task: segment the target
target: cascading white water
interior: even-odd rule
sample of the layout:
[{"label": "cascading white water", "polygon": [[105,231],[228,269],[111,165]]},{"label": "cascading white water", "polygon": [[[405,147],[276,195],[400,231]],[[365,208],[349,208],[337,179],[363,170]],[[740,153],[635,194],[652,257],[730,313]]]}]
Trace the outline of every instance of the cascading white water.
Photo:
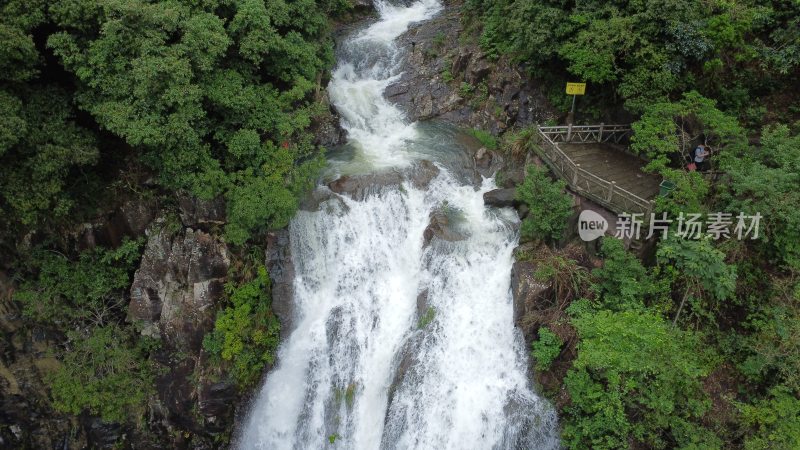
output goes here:
[{"label": "cascading white water", "polygon": [[[290,224],[291,250],[295,268],[294,329],[279,350],[277,366],[270,372],[242,428],[237,445],[243,449],[519,449],[558,448],[556,418],[549,405],[534,394],[526,374],[527,362],[522,338],[513,326],[510,275],[518,219],[512,211],[486,209],[481,195],[495,186],[490,178],[477,187],[461,182],[441,164],[441,171],[426,188],[417,189],[412,182],[381,188],[359,199],[340,195],[322,204],[318,211],[300,211]],[[422,0],[405,7],[376,2],[381,20],[345,41],[328,90],[363,168],[407,167],[420,157],[418,127],[405,121],[402,113],[383,98],[383,90],[394,80],[401,55],[393,41],[413,23],[430,18],[441,8],[436,0]],[[434,210],[447,215],[461,240],[449,241],[435,238],[425,246],[423,234]]]}]

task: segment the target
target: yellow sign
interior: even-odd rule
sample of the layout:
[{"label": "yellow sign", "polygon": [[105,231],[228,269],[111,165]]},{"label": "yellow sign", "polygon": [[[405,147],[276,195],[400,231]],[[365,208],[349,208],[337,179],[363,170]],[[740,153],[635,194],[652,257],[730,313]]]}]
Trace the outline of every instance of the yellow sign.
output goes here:
[{"label": "yellow sign", "polygon": [[586,83],[574,83],[568,82],[566,85],[566,94],[571,95],[585,95]]}]

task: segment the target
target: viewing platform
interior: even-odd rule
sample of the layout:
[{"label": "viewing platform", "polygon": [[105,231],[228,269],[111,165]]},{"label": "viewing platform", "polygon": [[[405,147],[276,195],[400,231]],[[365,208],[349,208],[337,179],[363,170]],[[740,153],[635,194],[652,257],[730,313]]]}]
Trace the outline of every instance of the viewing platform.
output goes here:
[{"label": "viewing platform", "polygon": [[643,213],[646,218],[653,209],[653,200],[659,192],[661,178],[657,175],[643,172],[645,161],[627,151],[626,145],[631,133],[631,128],[626,125],[601,125],[595,125],[538,127],[540,142],[538,154],[553,171],[568,184],[571,190],[596,202],[616,213]]}]

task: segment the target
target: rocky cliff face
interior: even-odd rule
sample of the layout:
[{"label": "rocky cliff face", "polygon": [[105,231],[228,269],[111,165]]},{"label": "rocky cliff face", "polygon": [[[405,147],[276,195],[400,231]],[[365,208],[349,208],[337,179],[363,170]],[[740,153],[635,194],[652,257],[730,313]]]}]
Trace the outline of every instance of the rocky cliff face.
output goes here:
[{"label": "rocky cliff face", "polygon": [[477,44],[477,38],[463,34],[459,6],[448,6],[438,17],[413,27],[399,39],[398,44],[405,48],[406,56],[402,64],[402,74],[397,82],[387,88],[386,96],[401,107],[412,121],[436,118],[460,126],[486,130],[496,135],[513,126],[525,126],[538,122],[543,122],[555,116],[539,88],[504,57],[496,61],[487,57]]},{"label": "rocky cliff face", "polygon": [[[204,336],[213,329],[216,312],[224,302],[223,289],[231,262],[227,246],[220,238],[203,231],[186,228],[176,230],[162,219],[158,219],[147,229],[148,241],[139,267],[135,274],[130,291],[129,320],[141,326],[142,333],[157,339],[162,343],[153,357],[162,368],[156,380],[157,398],[151,402],[151,425],[164,430],[170,435],[183,435],[176,445],[184,443],[193,447],[211,446],[214,436],[230,428],[238,394],[235,385],[226,381],[213,381],[225,378],[219,369],[211,366],[202,347]],[[188,222],[195,223],[201,221],[203,214],[191,216]],[[213,214],[213,210],[199,208],[207,215]]]},{"label": "rocky cliff face", "polygon": [[225,242],[210,230],[225,223],[225,207],[221,200],[203,201],[178,194],[174,203],[178,207],[171,211],[152,200],[130,200],[115,210],[79,227],[70,235],[71,245],[81,250],[99,245],[114,247],[126,237],[147,239],[143,256],[133,277],[129,293],[128,318],[143,334],[157,339],[160,345],[150,356],[156,366],[155,395],[149,400],[147,418],[139,427],[107,423],[86,414],[76,417],[58,413],[50,406],[49,391],[43,378],[61,363],[52,355],[64,337],[38,325],[23,322],[18,307],[11,299],[14,288],[13,281],[0,272],[0,428],[0,448],[218,448],[232,432],[234,414],[244,395],[226,376],[222,369],[214,366],[202,347],[203,338],[213,327],[217,312],[224,303],[223,287],[227,279],[232,256]]}]

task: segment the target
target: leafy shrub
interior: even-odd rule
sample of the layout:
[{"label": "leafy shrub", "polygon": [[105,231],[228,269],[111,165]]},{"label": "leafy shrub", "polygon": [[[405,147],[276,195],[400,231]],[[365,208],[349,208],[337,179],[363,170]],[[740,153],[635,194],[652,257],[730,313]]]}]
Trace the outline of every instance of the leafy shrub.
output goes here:
[{"label": "leafy shrub", "polygon": [[757,385],[779,384],[800,395],[800,282],[794,281],[794,287],[791,281],[776,281],[755,299],[752,311],[745,326],[753,332],[741,340],[746,355],[740,365],[740,369],[750,382]]},{"label": "leafy shrub", "polygon": [[528,206],[530,212],[523,222],[521,228],[522,237],[528,239],[537,239],[549,242],[556,242],[562,237],[567,226],[567,222],[573,211],[573,200],[565,191],[565,183],[560,180],[554,181],[550,179],[546,170],[535,166],[528,166],[527,175],[522,185],[518,186],[516,194],[517,198]]},{"label": "leafy shrub", "polygon": [[756,249],[764,252],[766,257],[796,271],[800,269],[800,211],[797,207],[800,202],[800,192],[797,188],[800,184],[800,134],[783,124],[762,129],[761,141],[762,147],[758,149],[749,148],[745,151],[727,156],[723,163],[723,167],[729,174],[731,191],[726,198],[729,211],[741,211],[748,215],[761,214],[763,218],[759,232],[762,238],[751,242]]},{"label": "leafy shrub", "polygon": [[218,313],[213,331],[204,338],[203,346],[214,357],[230,362],[232,376],[242,386],[248,386],[257,381],[266,363],[273,364],[280,337],[280,323],[270,309],[271,303],[269,293],[270,281],[266,268],[262,264],[256,268],[255,278],[237,286],[232,282],[227,283],[226,288],[231,304]]},{"label": "leafy shrub", "polygon": [[768,398],[760,400],[751,405],[738,403],[746,436],[744,446],[745,450],[792,449],[800,448],[800,399],[789,390],[783,387],[778,387],[771,390]]},{"label": "leafy shrub", "polygon": [[480,141],[482,145],[488,149],[492,150],[496,150],[498,145],[496,138],[488,132],[478,129],[472,129],[467,132]]},{"label": "leafy shrub", "polygon": [[662,241],[657,252],[661,269],[674,275],[683,299],[676,312],[675,321],[677,321],[685,301],[691,306],[691,312],[694,316],[713,322],[722,302],[733,298],[735,292],[737,275],[735,266],[725,264],[725,253],[713,247],[710,239],[691,240],[669,236],[666,240]]},{"label": "leafy shrub", "polygon": [[471,97],[473,95],[474,91],[474,86],[466,82],[462,82],[460,86],[459,91],[462,97],[467,98]]},{"label": "leafy shrub", "polygon": [[441,73],[443,81],[446,83],[449,83],[453,81],[454,77],[449,67],[449,66],[443,69]]},{"label": "leafy shrub", "polygon": [[657,292],[655,282],[647,271],[636,257],[625,249],[621,240],[612,238],[603,238],[601,246],[601,253],[604,259],[603,266],[592,272],[596,280],[592,288],[600,297],[602,308],[616,311],[620,311],[644,307],[646,297]]},{"label": "leafy shrub", "polygon": [[426,327],[431,323],[432,323],[435,317],[436,312],[436,308],[432,306],[429,306],[422,315],[420,315],[418,322],[418,328],[422,329]]},{"label": "leafy shrub", "polygon": [[135,336],[130,330],[126,330],[116,325],[107,326],[93,328],[88,336],[74,332],[69,333],[67,349],[61,356],[63,363],[47,380],[52,390],[54,406],[60,411],[76,415],[86,410],[108,422],[135,421],[143,416],[148,398],[154,393],[153,382],[153,371],[146,358],[154,342],[149,339]]},{"label": "leafy shrub", "polygon": [[650,312],[634,311],[615,312],[600,311],[581,315],[571,321],[579,334],[578,356],[564,382],[571,399],[563,431],[564,443],[570,448],[616,449],[629,447],[630,438],[656,448],[663,448],[671,441],[678,447],[689,445],[705,448],[720,447],[718,438],[696,423],[709,407],[701,392],[702,378],[709,373],[709,360],[697,338],[691,334],[670,330],[670,326],[659,316]]},{"label": "leafy shrub", "polygon": [[20,290],[16,292],[15,299],[22,304],[24,316],[39,322],[50,323],[68,327],[74,324],[89,324],[102,325],[113,319],[115,315],[124,310],[122,304],[124,297],[122,290],[127,289],[130,283],[130,275],[141,254],[142,240],[126,240],[116,249],[111,250],[98,247],[80,254],[75,261],[70,261],[65,255],[52,251],[40,250],[36,252],[30,262],[31,270],[38,270],[37,276],[22,283]]},{"label": "leafy shrub", "polygon": [[531,343],[531,355],[536,362],[536,366],[537,370],[544,371],[549,370],[552,363],[559,355],[563,344],[562,340],[547,327],[541,327],[538,332],[539,338]]}]

